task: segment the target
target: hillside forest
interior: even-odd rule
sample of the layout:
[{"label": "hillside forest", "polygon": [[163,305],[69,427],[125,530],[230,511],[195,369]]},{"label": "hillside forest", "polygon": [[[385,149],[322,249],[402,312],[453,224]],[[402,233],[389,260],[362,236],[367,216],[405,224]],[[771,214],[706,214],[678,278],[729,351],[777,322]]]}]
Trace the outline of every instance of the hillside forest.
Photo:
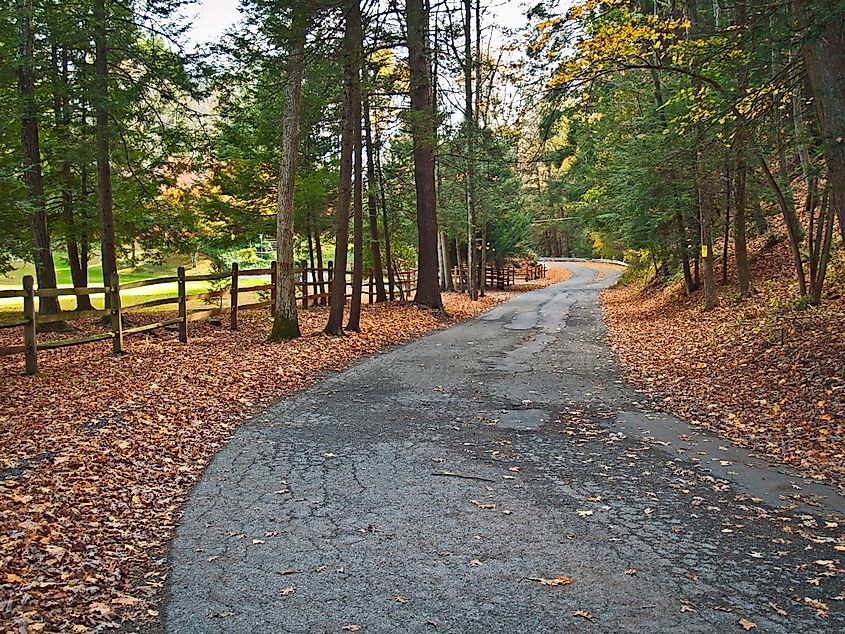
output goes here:
[{"label": "hillside forest", "polygon": [[[750,273],[749,242],[788,246],[795,305],[822,303],[828,278],[841,276],[845,213],[845,96],[841,78],[845,61],[845,7],[837,0],[763,2],[755,0],[589,0],[573,3],[538,2],[527,11],[528,27],[514,30],[495,22],[492,9],[478,0],[426,3],[242,0],[241,17],[217,42],[192,47],[183,0],[73,1],[16,0],[0,11],[0,103],[9,116],[0,130],[0,266],[5,271],[32,262],[40,289],[57,286],[56,264],[70,268],[73,287],[87,287],[93,262],[104,276],[141,262],[161,262],[174,255],[209,258],[218,268],[263,257],[278,260],[280,273],[274,337],[297,336],[291,269],[302,260],[317,269],[327,260],[353,271],[353,287],[371,269],[382,301],[398,268],[418,268],[417,303],[441,309],[440,291],[453,283],[445,272],[458,265],[469,271],[462,289],[473,299],[485,291],[479,273],[485,265],[538,255],[625,258],[638,273],[682,282],[686,295],[701,289],[704,308],[716,306],[719,285],[735,281],[737,302],[764,282]],[[326,330],[341,333],[343,316],[337,303]],[[361,295],[356,293],[348,326],[356,329]],[[43,298],[40,312],[58,311],[58,301]]]}]

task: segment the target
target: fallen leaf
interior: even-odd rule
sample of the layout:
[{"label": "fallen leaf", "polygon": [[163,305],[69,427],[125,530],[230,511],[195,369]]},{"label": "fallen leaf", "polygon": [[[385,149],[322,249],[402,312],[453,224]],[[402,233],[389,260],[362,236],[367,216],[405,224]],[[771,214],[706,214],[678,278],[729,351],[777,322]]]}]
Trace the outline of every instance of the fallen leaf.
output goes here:
[{"label": "fallen leaf", "polygon": [[562,586],[569,585],[573,582],[571,579],[565,576],[560,576],[553,578],[531,577],[526,578],[529,580],[538,582],[542,585],[547,586]]},{"label": "fallen leaf", "polygon": [[362,627],[356,624],[350,624],[343,626],[341,629],[344,631],[353,632],[357,632],[361,631]]},{"label": "fallen leaf", "polygon": [[756,628],[757,624],[748,620],[744,618],[739,618],[738,623],[745,631],[749,631]]},{"label": "fallen leaf", "polygon": [[590,611],[584,610],[577,610],[572,613],[573,616],[581,617],[589,621],[592,621],[594,617]]},{"label": "fallen leaf", "polygon": [[776,604],[772,602],[769,602],[768,605],[772,610],[781,616],[787,617],[789,613],[785,610],[781,608]]},{"label": "fallen leaf", "polygon": [[815,609],[820,612],[825,612],[829,611],[829,606],[822,601],[814,599],[810,597],[804,597],[804,603]]}]

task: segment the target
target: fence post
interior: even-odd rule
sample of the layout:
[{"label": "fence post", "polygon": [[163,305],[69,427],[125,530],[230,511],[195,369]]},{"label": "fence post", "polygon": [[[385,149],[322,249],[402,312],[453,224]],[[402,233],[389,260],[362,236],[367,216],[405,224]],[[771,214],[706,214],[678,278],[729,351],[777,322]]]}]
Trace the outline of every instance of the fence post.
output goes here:
[{"label": "fence post", "polygon": [[368,303],[373,305],[374,283],[374,278],[372,269],[369,270],[368,289]]},{"label": "fence post", "polygon": [[230,288],[230,329],[234,331],[238,330],[238,306],[239,266],[237,262],[232,262],[232,280]]},{"label": "fence post", "polygon": [[277,289],[278,266],[276,261],[272,261],[270,266],[271,272],[271,316],[275,317],[276,313]]},{"label": "fence post", "polygon": [[111,313],[111,329],[113,336],[113,353],[119,354],[124,352],[123,345],[123,330],[119,280],[118,272],[112,272],[110,276],[109,298],[109,302]]},{"label": "fence post", "polygon": [[181,343],[187,343],[187,308],[186,291],[185,268],[181,266],[177,270],[178,279],[179,315],[179,339]]},{"label": "fence post", "polygon": [[33,375],[37,373],[37,339],[36,331],[37,325],[36,321],[37,317],[37,313],[35,307],[35,300],[34,281],[33,276],[29,275],[23,277],[23,289],[26,293],[24,300],[24,318],[29,321],[24,326],[24,338],[26,375]]}]

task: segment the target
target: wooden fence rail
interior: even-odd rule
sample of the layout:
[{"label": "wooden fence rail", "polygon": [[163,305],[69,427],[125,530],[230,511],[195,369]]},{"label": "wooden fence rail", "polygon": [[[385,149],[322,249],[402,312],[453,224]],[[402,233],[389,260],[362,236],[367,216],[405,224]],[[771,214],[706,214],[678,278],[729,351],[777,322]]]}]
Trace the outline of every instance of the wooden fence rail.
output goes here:
[{"label": "wooden fence rail", "polygon": [[[508,287],[516,284],[519,279],[525,282],[546,278],[547,268],[543,263],[528,263],[518,267],[513,265],[504,267],[488,266],[485,270],[485,287],[490,288],[495,288],[503,290]],[[464,265],[460,267],[454,266],[451,272],[453,288],[465,288],[468,282],[468,268]]]},{"label": "wooden fence rail", "polygon": [[[239,310],[270,308],[271,314],[275,311],[277,267],[274,261],[270,267],[242,270],[234,263],[231,271],[201,275],[187,275],[183,266],[178,268],[176,275],[121,283],[118,274],[113,274],[109,286],[79,288],[35,289],[33,276],[24,276],[22,289],[0,289],[0,299],[21,299],[23,304],[21,318],[0,325],[0,329],[23,328],[23,345],[0,346],[0,356],[24,354],[27,374],[35,374],[37,370],[37,351],[73,346],[111,339],[114,353],[124,352],[124,337],[149,332],[177,325],[179,342],[188,343],[188,323],[220,316],[229,313],[231,330],[237,330]],[[327,267],[318,270],[301,267],[294,269],[297,301],[304,307],[330,304],[330,288],[335,272],[330,261]],[[38,342],[38,325],[104,317],[108,331],[82,337]],[[104,309],[64,310],[54,314],[38,315],[36,305],[36,297],[77,297],[103,294]],[[178,315],[154,323],[127,327],[124,316],[128,313],[159,307],[175,307]],[[173,284],[177,286],[173,296],[146,300],[132,304],[130,290]],[[402,299],[407,299],[416,288],[416,271],[396,272],[396,287]],[[188,292],[187,284],[207,281],[221,286],[200,292]],[[374,303],[376,290],[371,272],[362,289],[368,296],[368,303]],[[347,271],[347,300],[351,295],[351,271]],[[258,301],[242,302],[246,294],[258,295]],[[189,302],[205,302],[206,306],[189,308]],[[229,306],[223,306],[228,296]]]},{"label": "wooden fence rail", "polygon": [[[0,299],[19,298],[23,304],[21,318],[9,323],[0,324],[0,329],[23,328],[23,345],[0,347],[0,357],[21,354],[25,356],[26,374],[37,373],[37,351],[80,345],[110,339],[115,353],[123,353],[125,336],[149,332],[177,325],[179,342],[188,343],[188,323],[228,314],[232,331],[238,329],[238,317],[241,310],[270,308],[271,314],[275,311],[277,268],[274,261],[268,268],[242,270],[234,263],[231,271],[201,275],[187,275],[183,266],[179,267],[175,276],[121,283],[117,273],[112,274],[109,286],[83,288],[35,289],[33,276],[24,276],[22,289],[0,290]],[[329,305],[331,284],[336,273],[331,262],[323,269],[294,268],[296,299],[303,307]],[[77,338],[38,342],[38,325],[102,317],[107,331]],[[55,314],[39,315],[36,309],[36,297],[77,297],[103,294],[104,309],[61,311]],[[545,276],[545,266],[533,265],[528,267],[503,269],[489,268],[486,273],[487,285],[503,288],[514,283],[519,276],[529,280]],[[126,327],[124,314],[145,309],[176,306],[177,316],[149,324]],[[176,283],[175,295],[128,304],[132,296],[126,291]],[[394,290],[401,300],[410,299],[417,286],[417,271],[395,271]],[[378,288],[370,271],[361,290],[368,296],[368,303],[374,303]],[[188,293],[187,284],[197,282],[214,282],[212,289]],[[351,297],[351,271],[346,271],[346,300]],[[258,301],[243,303],[246,294],[258,295]],[[189,302],[206,302],[204,307],[189,307]],[[225,298],[229,298],[229,306],[224,306]]]}]

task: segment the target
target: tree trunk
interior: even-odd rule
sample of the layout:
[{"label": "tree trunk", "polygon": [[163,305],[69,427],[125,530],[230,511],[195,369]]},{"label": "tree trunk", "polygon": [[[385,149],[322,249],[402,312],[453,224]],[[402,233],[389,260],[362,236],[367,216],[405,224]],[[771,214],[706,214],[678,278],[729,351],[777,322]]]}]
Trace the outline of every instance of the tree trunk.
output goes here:
[{"label": "tree trunk", "polygon": [[456,255],[456,260],[458,280],[458,288],[460,292],[466,292],[466,285],[464,280],[463,265],[460,243],[456,237],[455,241]]},{"label": "tree trunk", "polygon": [[[79,238],[80,263],[85,282],[87,287],[89,278],[88,269],[90,257],[90,243],[92,219],[88,212],[88,202],[91,191],[89,185],[89,167],[86,159],[83,159],[80,170],[80,198],[82,202]],[[87,112],[86,103],[84,100],[80,106],[80,112],[81,124],[84,129],[87,125]]]},{"label": "tree trunk", "polygon": [[[35,267],[38,289],[56,288],[57,282],[46,211],[44,194],[33,63],[34,52],[33,11],[32,0],[18,0],[17,7],[20,42],[19,61],[17,70],[19,95],[21,107],[21,148],[24,178],[30,210],[29,221],[33,250],[33,260]],[[60,306],[57,298],[39,298],[39,314],[53,314],[59,312]]]},{"label": "tree trunk", "polygon": [[467,220],[467,254],[468,292],[471,299],[475,301],[478,297],[478,286],[476,274],[476,227],[475,172],[476,168],[475,151],[475,118],[473,96],[473,83],[472,78],[473,72],[472,49],[472,0],[464,0],[464,62],[465,114],[464,118],[466,131],[467,163],[466,188]]},{"label": "tree trunk", "polygon": [[[66,245],[72,281],[75,288],[87,287],[87,272],[83,270],[80,254],[78,235],[74,214],[74,204],[72,191],[72,174],[70,161],[64,155],[60,161],[62,213],[66,228]],[[66,50],[62,51],[61,67],[59,62],[58,46],[54,43],[51,47],[51,59],[53,67],[53,102],[55,121],[58,137],[66,147],[71,119],[67,100],[68,78],[68,59]],[[76,300],[76,311],[92,310],[90,295],[77,295]]]},{"label": "tree trunk", "polygon": [[[444,231],[441,228],[438,232],[438,255],[440,291],[444,292],[451,289],[451,273],[449,269],[449,245]],[[439,57],[436,53],[433,57],[432,87],[431,91],[432,97],[432,112],[439,118],[439,104],[438,100],[439,94],[438,79],[440,75],[439,66]],[[435,158],[435,183],[437,198],[437,207],[441,209],[442,175],[440,158],[436,153]],[[438,52],[440,40],[439,36],[440,32],[438,23],[435,19],[433,49]]]},{"label": "tree trunk", "polygon": [[[475,0],[475,42],[474,73],[475,83],[474,100],[475,104],[473,122],[475,126],[473,132],[477,132],[484,121],[484,116],[482,112],[481,44],[482,40],[481,7],[481,0]],[[479,262],[478,291],[480,296],[485,296],[486,290],[487,242],[488,229],[483,206],[480,214],[478,208],[477,161],[474,153],[470,159],[474,165],[474,173],[476,177],[473,183],[475,194],[475,213],[476,221],[481,223],[481,242],[479,252]],[[483,145],[485,139],[479,134],[475,140],[477,144]]]},{"label": "tree trunk", "polygon": [[436,139],[435,117],[431,107],[430,53],[427,40],[429,27],[429,15],[423,0],[407,0],[406,4],[411,98],[411,108],[415,115],[411,120],[415,177],[418,238],[418,265],[417,288],[414,303],[443,311],[443,305],[439,287],[437,271],[437,231],[436,196],[434,174],[434,150]]},{"label": "tree trunk", "polygon": [[306,228],[308,256],[308,268],[313,272],[316,268],[315,255],[314,251],[313,228],[312,229],[311,213],[309,209],[307,216],[307,224]]},{"label": "tree trunk", "polygon": [[299,146],[301,115],[301,92],[305,63],[305,49],[310,17],[303,12],[297,12],[292,26],[291,43],[285,90],[282,126],[281,160],[277,201],[277,224],[276,228],[277,250],[276,300],[274,321],[270,336],[271,341],[294,339],[300,336],[296,303],[296,284],[294,272],[293,240],[294,236],[294,197]]},{"label": "tree trunk", "polygon": [[325,293],[326,294],[324,267],[321,239],[321,233],[318,226],[314,232],[315,252],[316,252],[317,272],[317,279],[319,282],[319,292],[321,296],[319,300],[319,305],[324,306],[326,303]]},{"label": "tree trunk", "polygon": [[812,221],[815,214],[812,204],[808,204],[811,224],[809,245],[810,255],[810,291],[808,301],[810,305],[818,305],[821,300],[828,265],[835,218],[831,197],[826,191],[819,213],[818,224],[814,235]]},{"label": "tree trunk", "polygon": [[[717,295],[715,280],[715,273],[712,232],[713,224],[712,174],[708,164],[702,144],[705,138],[705,129],[703,124],[697,124],[696,129],[697,138],[695,146],[696,163],[695,167],[699,208],[701,251],[705,299],[705,310],[713,309],[716,305]],[[688,39],[692,39],[698,36],[698,17],[697,0],[685,0],[686,17],[689,21],[688,34]],[[694,99],[699,99],[702,91],[701,80],[693,79]]]},{"label": "tree trunk", "polygon": [[813,28],[813,34],[804,45],[804,55],[809,83],[813,95],[828,171],[828,180],[833,192],[833,199],[845,238],[845,13],[835,5],[842,4],[837,0],[817,0],[817,15],[830,20],[819,28]]},{"label": "tree trunk", "polygon": [[842,242],[845,243],[845,202],[840,202],[834,192],[832,195],[832,203],[834,206],[836,213],[838,217],[841,237]]},{"label": "tree trunk", "polygon": [[363,271],[363,177],[361,108],[362,96],[360,77],[361,73],[362,43],[363,38],[360,7],[359,0],[351,0],[348,19],[348,27],[353,31],[352,36],[355,40],[355,47],[353,53],[352,116],[355,123],[353,131],[354,186],[353,197],[353,222],[354,226],[353,239],[354,247],[352,281],[352,295],[347,327],[351,331],[360,331],[360,319],[362,299]]},{"label": "tree trunk", "polygon": [[748,169],[745,142],[745,130],[741,129],[738,135],[736,151],[734,183],[734,256],[741,296],[750,294],[752,287],[752,281],[748,258],[746,233],[747,181],[747,175]]},{"label": "tree trunk", "polygon": [[703,153],[699,149],[699,207],[701,216],[701,229],[702,263],[705,299],[705,310],[714,309],[717,303],[717,290],[715,280],[715,273],[712,232],[713,222],[713,208],[710,175],[706,169]]},{"label": "tree trunk", "polygon": [[[752,287],[752,281],[748,258],[746,230],[747,218],[747,179],[748,173],[747,150],[747,137],[748,131],[744,121],[739,121],[740,126],[737,132],[735,146],[734,176],[733,182],[729,184],[729,190],[733,188],[734,224],[734,257],[740,291],[743,297],[750,294]],[[740,29],[746,23],[747,17],[746,0],[738,0],[735,5],[734,22]],[[747,90],[748,74],[747,66],[741,62],[737,76],[737,90],[740,97],[744,96]]]},{"label": "tree trunk", "polygon": [[486,285],[487,252],[488,230],[488,225],[485,221],[482,225],[482,241],[480,255],[480,295],[485,297]]},{"label": "tree trunk", "polygon": [[370,240],[374,282],[376,289],[376,302],[383,302],[387,300],[384,282],[384,277],[379,238],[377,196],[376,189],[377,185],[373,149],[371,117],[370,113],[369,94],[363,101],[365,132],[365,141],[367,156],[367,203],[368,207]]},{"label": "tree trunk", "polygon": [[[104,285],[110,285],[111,275],[117,272],[116,243],[113,214],[113,200],[110,159],[109,101],[108,90],[108,67],[107,22],[105,0],[95,0],[93,13],[95,26],[94,30],[95,52],[94,66],[95,74],[95,118],[96,155],[98,178],[98,200],[101,228],[102,268]],[[106,298],[108,304],[108,294]]]},{"label": "tree trunk", "polygon": [[385,261],[388,279],[388,288],[389,298],[392,302],[395,298],[395,288],[396,282],[391,250],[391,241],[388,209],[387,204],[384,176],[381,164],[381,143],[379,129],[376,126],[375,131],[374,153],[376,172],[376,177],[378,182],[382,215],[385,256]]},{"label": "tree trunk", "polygon": [[443,255],[444,286],[444,290],[449,291],[454,291],[451,271],[452,267],[450,256],[450,250],[451,252],[449,241],[445,231],[440,232],[441,247]]},{"label": "tree trunk", "polygon": [[345,29],[343,45],[344,79],[343,117],[341,141],[340,173],[339,177],[334,272],[331,288],[330,315],[325,330],[326,334],[343,335],[343,319],[346,297],[346,276],[349,235],[349,220],[352,191],[352,172],[353,168],[354,130],[356,126],[360,128],[360,119],[355,118],[354,98],[355,68],[355,53],[358,43],[353,36],[353,30],[350,24],[349,10],[347,13],[347,21]]},{"label": "tree trunk", "polygon": [[438,232],[438,239],[438,274],[441,293],[447,291],[446,284],[446,256],[444,252],[444,246],[442,238],[442,232]]},{"label": "tree trunk", "polygon": [[[693,273],[694,287],[696,290],[701,287],[700,264],[700,258],[697,254],[693,259],[692,266],[693,264]],[[696,246],[700,248],[700,244]]]}]

